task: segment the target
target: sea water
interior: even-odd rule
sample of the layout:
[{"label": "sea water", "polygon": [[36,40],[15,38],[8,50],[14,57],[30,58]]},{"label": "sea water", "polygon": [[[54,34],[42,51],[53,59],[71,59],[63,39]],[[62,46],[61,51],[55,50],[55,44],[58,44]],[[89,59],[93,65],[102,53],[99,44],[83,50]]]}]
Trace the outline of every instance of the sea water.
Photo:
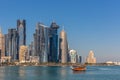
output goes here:
[{"label": "sea water", "polygon": [[120,66],[87,66],[87,70],[85,71],[72,71],[70,66],[62,66],[64,67],[60,66],[50,66],[52,67],[44,66],[4,66],[0,67],[0,80],[120,80]]}]

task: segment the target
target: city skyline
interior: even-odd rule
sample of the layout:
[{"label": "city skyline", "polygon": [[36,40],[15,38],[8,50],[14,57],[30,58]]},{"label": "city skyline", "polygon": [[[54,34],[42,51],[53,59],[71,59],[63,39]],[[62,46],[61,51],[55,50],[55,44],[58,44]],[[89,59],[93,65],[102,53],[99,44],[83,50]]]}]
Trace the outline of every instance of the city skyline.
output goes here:
[{"label": "city skyline", "polygon": [[[81,1],[83,0],[77,1],[65,1],[63,0],[59,1],[51,0],[53,1],[43,0],[36,0],[33,2],[32,0],[28,0],[24,1],[24,0],[19,1],[15,0],[13,1],[5,0],[1,0],[0,5],[1,14],[0,15],[0,25],[2,28],[4,34],[6,34],[10,28],[16,28],[16,20],[19,19],[25,19],[26,21],[27,46],[32,40],[33,42],[33,35],[35,28],[35,24],[40,21],[49,26],[52,21],[55,21],[60,27],[64,26],[66,31],[68,40],[69,46],[71,49],[75,49],[79,55],[80,54],[85,60],[85,58],[88,54],[90,50],[93,50],[97,59],[98,62],[102,62],[110,60],[116,61],[120,61],[119,56],[120,58],[120,39],[119,37],[120,33],[119,28],[120,30],[120,18],[119,13],[120,15],[120,9],[119,0],[113,1],[115,0],[102,0],[98,1],[94,0],[89,0]],[[22,6],[20,4],[21,2]]]}]

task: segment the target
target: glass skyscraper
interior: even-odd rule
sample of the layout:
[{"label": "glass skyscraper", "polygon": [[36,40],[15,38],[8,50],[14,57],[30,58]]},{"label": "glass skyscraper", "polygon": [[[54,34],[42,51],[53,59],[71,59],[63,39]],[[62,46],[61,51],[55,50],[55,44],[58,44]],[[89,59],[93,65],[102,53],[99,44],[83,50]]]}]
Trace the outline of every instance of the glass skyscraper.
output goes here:
[{"label": "glass skyscraper", "polygon": [[33,42],[33,40],[30,45],[28,47],[28,51],[29,57],[32,56],[34,56],[33,51],[33,46],[34,48]]},{"label": "glass skyscraper", "polygon": [[49,50],[49,28],[48,27],[44,27],[44,33],[45,41],[44,46],[45,44],[44,48],[43,57],[43,62],[48,62],[48,58]]},{"label": "glass skyscraper", "polygon": [[34,52],[35,56],[39,56],[39,60],[41,63],[48,62],[48,51],[49,53],[48,48],[48,41],[49,37],[48,39],[49,35],[48,37],[49,28],[45,27],[46,26],[41,23],[38,23],[36,26],[36,30],[34,36]]},{"label": "glass skyscraper", "polygon": [[6,34],[4,35],[5,39],[5,56],[9,56],[9,45],[8,47],[9,41],[8,34]]},{"label": "glass skyscraper", "polygon": [[51,26],[50,27],[50,34],[49,38],[50,36],[49,41],[50,42],[49,45],[50,50],[49,55],[49,62],[58,62],[58,32],[57,31],[59,27],[55,22],[52,22]]},{"label": "glass skyscraper", "polygon": [[19,37],[18,39],[19,43],[19,46],[24,45],[26,45],[26,21],[24,20],[17,20],[17,29]]},{"label": "glass skyscraper", "polygon": [[18,34],[16,29],[9,29],[8,32],[8,39],[9,47],[8,56],[11,56],[11,60],[13,61],[18,60]]}]

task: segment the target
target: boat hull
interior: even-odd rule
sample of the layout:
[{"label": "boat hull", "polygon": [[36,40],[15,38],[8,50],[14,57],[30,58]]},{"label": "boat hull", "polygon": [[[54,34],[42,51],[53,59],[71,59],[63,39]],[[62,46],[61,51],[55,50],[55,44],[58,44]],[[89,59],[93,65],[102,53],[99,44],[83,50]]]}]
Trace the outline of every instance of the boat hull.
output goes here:
[{"label": "boat hull", "polygon": [[86,70],[86,66],[81,66],[83,67],[80,66],[76,66],[78,67],[72,67],[72,70],[75,71],[85,71]]}]

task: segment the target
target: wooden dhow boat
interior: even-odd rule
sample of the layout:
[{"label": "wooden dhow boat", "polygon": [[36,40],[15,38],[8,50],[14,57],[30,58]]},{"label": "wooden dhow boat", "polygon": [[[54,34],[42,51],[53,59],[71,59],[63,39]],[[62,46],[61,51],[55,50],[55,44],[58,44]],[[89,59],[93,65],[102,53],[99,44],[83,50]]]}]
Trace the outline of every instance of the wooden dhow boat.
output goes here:
[{"label": "wooden dhow boat", "polygon": [[80,65],[78,66],[72,66],[72,70],[75,71],[85,71],[86,69],[86,65]]}]

